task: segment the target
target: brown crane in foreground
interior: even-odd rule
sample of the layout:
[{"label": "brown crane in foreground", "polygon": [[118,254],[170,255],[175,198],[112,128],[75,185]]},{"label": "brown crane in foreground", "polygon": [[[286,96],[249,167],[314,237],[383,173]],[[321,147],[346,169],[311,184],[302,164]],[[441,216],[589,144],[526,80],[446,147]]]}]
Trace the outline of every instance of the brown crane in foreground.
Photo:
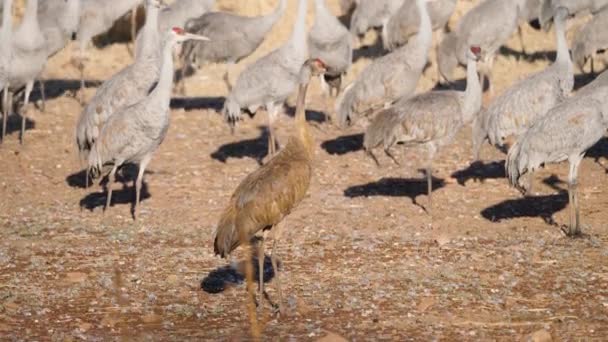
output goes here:
[{"label": "brown crane in foreground", "polygon": [[[273,229],[274,236],[271,259],[277,282],[279,312],[283,312],[282,307],[282,295],[276,253],[277,244],[280,234],[279,223],[302,201],[309,187],[312,174],[312,163],[314,152],[314,139],[305,120],[305,99],[310,77],[322,75],[326,70],[326,64],[318,59],[308,59],[301,68],[295,119],[295,129],[286,146],[263,166],[247,176],[239,185],[233,194],[218,223],[214,238],[214,252],[224,258],[242,244],[254,243],[256,233],[262,232],[265,238],[267,231]],[[259,281],[260,300],[264,293],[263,283],[264,239],[259,240],[258,251]],[[248,258],[246,264],[248,290],[253,297],[253,268]]]}]

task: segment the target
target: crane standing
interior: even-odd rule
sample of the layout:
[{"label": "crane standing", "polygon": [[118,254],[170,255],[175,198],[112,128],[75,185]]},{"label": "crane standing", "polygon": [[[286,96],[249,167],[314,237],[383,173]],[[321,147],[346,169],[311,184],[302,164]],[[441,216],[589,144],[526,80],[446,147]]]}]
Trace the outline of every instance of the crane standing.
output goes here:
[{"label": "crane standing", "polygon": [[131,106],[123,108],[111,116],[101,130],[98,138],[95,142],[88,157],[88,165],[94,178],[109,172],[108,193],[105,209],[110,207],[112,194],[112,186],[115,180],[115,174],[118,168],[125,163],[139,163],[139,170],[135,185],[136,196],[133,215],[136,220],[138,216],[138,207],[144,172],[154,153],[165,138],[169,125],[170,102],[173,79],[173,48],[175,44],[191,39],[206,40],[206,37],[190,34],[179,28],[173,28],[166,33],[162,50],[160,75],[157,84],[143,100]]},{"label": "crane standing", "polygon": [[299,0],[297,17],[291,37],[287,43],[263,57],[248,67],[240,74],[234,87],[226,99],[222,112],[224,116],[231,125],[235,125],[242,117],[241,108],[247,109],[254,114],[260,106],[265,106],[268,116],[268,126],[269,130],[268,149],[269,155],[275,155],[277,142],[274,132],[274,122],[278,119],[278,115],[284,103],[291,94],[296,90],[298,83],[297,75],[301,66],[307,59],[309,55],[306,33],[307,0]]},{"label": "crane standing", "polygon": [[[505,165],[506,171],[510,184],[524,193],[529,192],[534,171],[547,163],[557,163],[565,160],[569,161],[568,188],[570,211],[570,217],[567,235],[573,237],[581,234],[580,225],[580,215],[577,190],[578,186],[578,169],[586,151],[604,136],[607,123],[602,112],[601,103],[589,97],[573,97],[557,106],[543,117],[539,119],[521,136],[509,151]],[[528,180],[521,179],[528,173]]]},{"label": "crane standing", "polygon": [[364,148],[373,159],[379,163],[371,151],[382,144],[385,152],[390,156],[389,148],[402,141],[406,146],[421,145],[427,149],[428,157],[428,164],[426,172],[429,204],[427,211],[431,212],[432,202],[432,162],[439,148],[451,143],[461,128],[472,121],[481,108],[482,96],[482,90],[477,73],[477,64],[482,52],[479,47],[473,46],[467,55],[467,84],[465,92],[453,91],[432,91],[399,101],[393,106],[377,114],[367,129],[364,138]]},{"label": "crane standing", "polygon": [[[296,108],[295,129],[286,146],[264,165],[246,177],[237,187],[221,216],[214,235],[214,252],[222,257],[226,257],[240,245],[249,244],[257,233],[262,232],[265,236],[267,231],[273,230],[274,236],[271,259],[276,276],[279,301],[279,310],[282,314],[282,294],[279,269],[277,263],[277,246],[281,230],[280,223],[303,199],[309,187],[312,175],[312,166],[315,143],[305,118],[305,100],[310,78],[326,71],[325,63],[318,59],[308,59],[301,68],[299,75],[299,89]],[[258,247],[259,279],[260,300],[264,292],[263,276],[264,248],[264,238],[262,238]],[[247,268],[248,289],[252,295],[252,268],[248,257]]]}]

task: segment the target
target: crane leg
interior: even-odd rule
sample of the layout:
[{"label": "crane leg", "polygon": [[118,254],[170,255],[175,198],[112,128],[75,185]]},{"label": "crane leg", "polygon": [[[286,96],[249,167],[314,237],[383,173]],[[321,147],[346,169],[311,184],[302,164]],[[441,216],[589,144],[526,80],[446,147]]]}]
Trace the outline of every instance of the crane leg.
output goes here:
[{"label": "crane leg", "polygon": [[104,213],[110,207],[112,194],[112,186],[115,180],[115,174],[119,164],[115,164],[112,169],[109,175],[107,186],[107,191],[108,191],[106,203],[104,210]]},{"label": "crane leg", "polygon": [[28,108],[30,95],[32,91],[34,83],[33,79],[32,81],[28,81],[26,84],[24,98],[24,102],[23,107],[21,111],[21,115],[22,119],[21,126],[20,143],[23,144],[24,142],[24,137],[26,125]]},{"label": "crane leg", "polygon": [[41,78],[39,81],[39,89],[41,97],[41,103],[40,110],[41,112],[45,112],[46,104],[45,84],[45,83]]},{"label": "crane leg", "polygon": [[568,234],[567,235],[571,237],[575,237],[580,236],[581,232],[580,227],[580,214],[579,207],[577,190],[578,186],[577,176],[578,172],[578,168],[580,164],[581,159],[570,162],[569,178],[568,183],[568,188],[570,212],[570,218]]},{"label": "crane leg", "polygon": [[9,106],[9,94],[10,90],[8,85],[4,88],[3,101],[3,116],[2,121],[3,119],[2,126],[2,141],[3,143],[5,138],[6,132],[8,115],[9,117],[11,110]]},{"label": "crane leg", "polygon": [[79,51],[79,58],[80,60],[78,64],[78,68],[80,73],[80,86],[79,101],[81,105],[84,105],[85,101],[84,99],[85,85],[84,65],[85,57],[85,47],[81,42],[81,45]]},{"label": "crane leg", "polygon": [[87,166],[85,174],[85,189],[88,189],[89,185],[90,175],[90,167]]},{"label": "crane leg", "polygon": [[275,231],[274,233],[272,251],[271,260],[274,273],[277,284],[278,302],[278,306],[279,314],[284,314],[283,303],[283,298],[280,277],[280,271],[278,266],[277,249],[278,241],[280,237],[281,233],[280,224],[274,226]]},{"label": "crane leg", "polygon": [[432,166],[430,163],[426,170],[427,182],[427,186],[428,206],[427,211],[430,215],[431,214],[432,208]]},{"label": "crane leg", "polygon": [[518,25],[518,34],[520,42],[521,47],[521,51],[523,55],[527,55],[525,48],[523,33],[522,25]]},{"label": "crane leg", "polygon": [[268,156],[271,157],[276,153],[276,149],[277,141],[275,137],[274,128],[274,124],[277,118],[279,109],[277,105],[273,103],[266,104],[268,115],[268,120],[269,124],[268,126],[269,130],[268,147]]},{"label": "crane leg", "polygon": [[139,213],[139,208],[140,196],[143,180],[144,173],[147,166],[151,159],[151,156],[145,156],[140,163],[137,177],[135,187],[136,193],[136,197],[134,207],[133,216],[134,220],[137,220]]},{"label": "crane leg", "polygon": [[[267,231],[263,231],[263,237],[258,242],[258,276],[259,286],[258,291],[259,295],[258,296],[260,303],[262,303],[264,295],[264,267],[265,255],[264,246],[267,234]],[[263,308],[263,303],[258,307]]]},{"label": "crane leg", "polygon": [[253,244],[248,240],[245,232],[241,230],[239,239],[240,237],[241,244],[247,244],[248,241],[248,246],[245,250],[245,273],[247,296],[247,310],[249,318],[250,324],[251,333],[255,340],[255,338],[260,336],[260,332],[258,324],[256,308],[257,302],[256,302],[254,286],[253,263],[252,257],[253,253]]}]

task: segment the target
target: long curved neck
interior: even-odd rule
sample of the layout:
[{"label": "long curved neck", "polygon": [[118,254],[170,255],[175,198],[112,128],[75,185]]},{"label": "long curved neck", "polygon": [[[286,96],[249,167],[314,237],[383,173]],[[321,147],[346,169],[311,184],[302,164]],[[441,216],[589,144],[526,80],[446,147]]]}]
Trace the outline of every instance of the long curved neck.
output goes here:
[{"label": "long curved neck", "polygon": [[146,7],[146,21],[144,26],[142,29],[141,53],[137,54],[136,59],[138,60],[143,59],[147,59],[158,55],[160,41],[158,23],[159,12],[159,8],[151,4]]},{"label": "long curved neck", "polygon": [[477,71],[477,61],[469,59],[467,66],[467,84],[464,97],[464,101],[463,108],[462,112],[464,121],[469,122],[473,119],[474,115],[480,110],[481,106],[482,94],[482,90]]},{"label": "long curved neck", "polygon": [[555,21],[555,30],[556,38],[557,52],[556,63],[572,66],[572,62],[567,43],[566,39],[565,24],[564,20],[559,14]]},{"label": "long curved neck", "polygon": [[305,101],[310,80],[309,76],[304,82],[300,84],[297,97],[295,119],[296,131],[298,140],[307,148],[308,155],[311,159],[314,152],[314,139],[310,131],[305,115]]},{"label": "long curved neck", "polygon": [[420,20],[419,29],[416,38],[417,43],[422,46],[427,46],[429,50],[432,42],[432,26],[431,19],[429,15],[426,0],[416,0],[416,5],[418,10],[420,14]]},{"label": "long curved neck", "polygon": [[3,0],[2,28],[0,29],[1,41],[6,42],[11,41],[12,29],[12,0]]},{"label": "long curved neck", "polygon": [[151,92],[149,96],[152,100],[153,106],[163,108],[169,108],[174,74],[174,67],[172,49],[173,51],[174,41],[170,39],[165,41],[162,50],[161,63],[161,67],[159,79],[155,89]]},{"label": "long curved neck", "polygon": [[307,4],[307,0],[299,0],[298,12],[296,22],[291,36],[288,44],[290,48],[294,49],[294,51],[298,52],[306,56],[308,55],[306,31],[306,22]]},{"label": "long curved neck", "polygon": [[273,12],[262,17],[262,21],[261,25],[263,28],[262,32],[268,30],[281,18],[285,11],[287,6],[287,0],[279,0],[279,2]]},{"label": "long curved neck", "polygon": [[37,16],[38,6],[38,0],[28,0],[22,23],[21,22],[21,27],[27,27],[29,32],[35,31],[37,27],[39,32],[39,29]]}]

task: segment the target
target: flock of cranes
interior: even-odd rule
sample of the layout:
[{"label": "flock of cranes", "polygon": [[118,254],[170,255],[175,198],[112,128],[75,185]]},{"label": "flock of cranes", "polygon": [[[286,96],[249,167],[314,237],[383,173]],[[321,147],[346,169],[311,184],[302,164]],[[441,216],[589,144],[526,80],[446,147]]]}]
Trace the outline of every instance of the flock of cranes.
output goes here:
[{"label": "flock of cranes", "polygon": [[[589,62],[594,74],[596,54],[608,47],[608,0],[483,0],[463,16],[454,28],[447,27],[458,0],[370,0],[342,1],[342,8],[352,12],[350,28],[345,27],[328,8],[324,0],[314,0],[315,21],[310,30],[305,26],[309,0],[296,0],[299,6],[290,38],[276,49],[246,67],[232,86],[226,73],[229,91],[221,112],[233,128],[246,110],[253,114],[264,108],[268,116],[270,160],[240,182],[221,217],[214,236],[214,251],[224,258],[241,244],[257,243],[261,268],[264,239],[255,239],[257,233],[275,232],[272,259],[274,269],[278,272],[275,250],[280,223],[304,197],[311,181],[315,142],[305,119],[305,98],[310,78],[318,76],[328,96],[336,96],[334,113],[338,126],[345,127],[366,116],[370,122],[364,136],[364,149],[377,162],[373,149],[381,148],[392,158],[391,147],[419,145],[427,149],[428,212],[431,208],[432,162],[438,150],[452,142],[460,129],[471,123],[475,159],[485,141],[509,151],[505,162],[508,181],[523,192],[530,190],[533,172],[544,164],[569,161],[568,185],[571,215],[567,235],[574,236],[581,234],[577,184],[578,167],[586,151],[603,137],[608,123],[608,73],[604,73],[578,92],[573,94],[575,63],[582,71]],[[84,107],[76,126],[76,146],[87,167],[87,179],[109,176],[106,210],[111,204],[112,186],[117,170],[126,163],[138,163],[134,215],[137,219],[140,194],[145,169],[167,133],[174,73],[174,45],[181,43],[181,68],[196,70],[208,63],[235,64],[255,51],[285,12],[288,0],[278,0],[272,13],[253,18],[213,10],[214,0],[177,0],[167,7],[163,0],[144,0],[146,21],[136,38],[134,62],[104,82]],[[110,28],[116,20],[138,6],[143,0],[108,1],[98,0],[46,0],[39,7],[38,0],[28,0],[22,21],[13,31],[12,0],[2,0],[2,25],[0,32],[0,86],[4,92],[2,138],[4,142],[7,118],[12,112],[13,94],[24,88],[24,107],[49,58],[63,48],[74,35],[78,42],[80,68],[83,88],[87,47],[92,37]],[[552,65],[513,84],[482,109],[482,93],[487,78],[492,94],[492,68],[497,52],[522,24],[537,18],[544,29],[555,28],[556,58]],[[342,85],[344,76],[351,68],[356,37],[371,29],[380,29],[386,54],[373,60],[349,85]],[[442,79],[450,84],[454,68],[460,65],[466,67],[466,90],[441,90],[415,94],[419,80],[429,63],[435,64]],[[298,94],[293,134],[285,146],[280,147],[273,129],[285,102],[296,90]],[[565,34],[569,17],[583,10],[594,16],[575,36],[571,56]],[[429,61],[434,31],[441,31],[436,61]],[[21,140],[23,141],[26,107],[22,112]],[[260,300],[264,281],[259,281]],[[508,148],[509,138],[516,141]]]}]

